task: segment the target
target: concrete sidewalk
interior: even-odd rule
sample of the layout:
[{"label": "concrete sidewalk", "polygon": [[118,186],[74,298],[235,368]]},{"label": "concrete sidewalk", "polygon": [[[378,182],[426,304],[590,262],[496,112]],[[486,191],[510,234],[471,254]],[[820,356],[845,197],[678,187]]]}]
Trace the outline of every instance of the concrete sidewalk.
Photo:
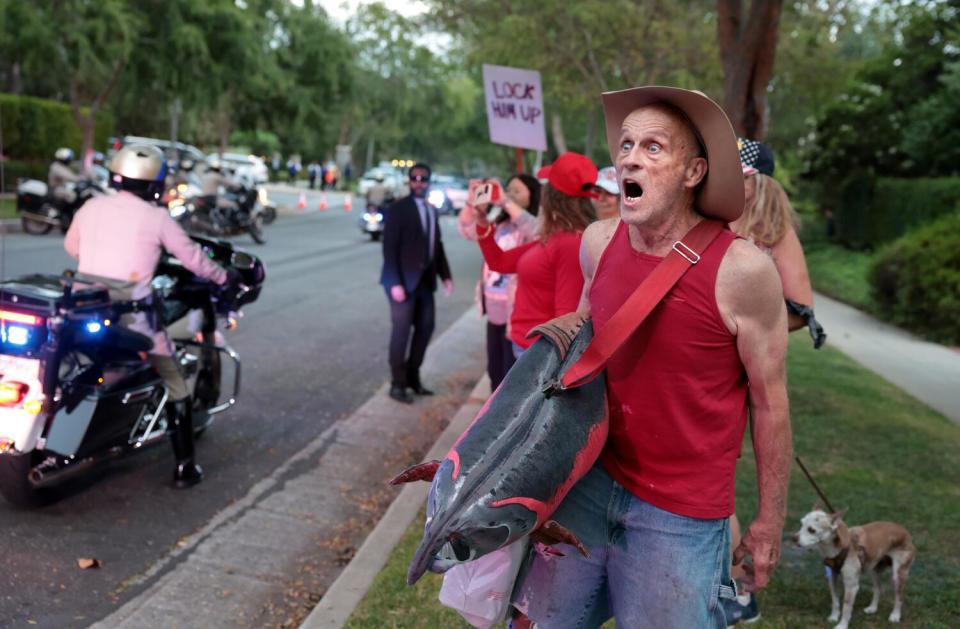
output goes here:
[{"label": "concrete sidewalk", "polygon": [[[430,483],[419,482],[405,485],[376,527],[363,544],[353,559],[327,591],[317,606],[305,620],[299,629],[332,629],[344,626],[368,590],[373,580],[385,566],[394,549],[425,503],[430,489]],[[467,401],[456,414],[449,425],[423,460],[442,460],[457,439],[468,427],[490,395],[490,381],[485,375],[474,389]]]},{"label": "concrete sidewalk", "polygon": [[818,293],[815,297],[815,312],[828,335],[827,344],[839,349],[867,368],[882,376],[955,422],[960,424],[960,351],[925,341],[896,327],[879,321],[856,309]]},{"label": "concrete sidewalk", "polygon": [[352,415],[335,423],[272,474],[254,486],[245,497],[216,515],[203,529],[182,540],[166,556],[120,589],[145,587],[144,591],[97,624],[96,628],[157,629],[189,627],[218,628],[286,626],[304,617],[351,559],[399,490],[389,487],[386,482],[405,467],[420,461],[483,375],[485,340],[479,314],[472,308],[430,345],[423,371],[424,380],[437,388],[438,395],[407,406],[389,399],[386,385]]}]

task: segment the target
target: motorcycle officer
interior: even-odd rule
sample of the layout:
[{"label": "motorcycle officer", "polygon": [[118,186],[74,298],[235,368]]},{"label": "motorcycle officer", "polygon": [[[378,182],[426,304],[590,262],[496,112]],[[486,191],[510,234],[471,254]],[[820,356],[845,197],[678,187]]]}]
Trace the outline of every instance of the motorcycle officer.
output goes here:
[{"label": "motorcycle officer", "polygon": [[48,186],[52,197],[59,205],[61,210],[64,210],[76,201],[76,193],[66,184],[80,181],[81,177],[70,168],[70,164],[74,159],[74,152],[71,148],[61,147],[55,151],[54,160],[49,167],[48,176]]},{"label": "motorcycle officer", "polygon": [[201,178],[201,193],[207,205],[212,208],[217,206],[224,207],[230,203],[225,200],[220,201],[218,196],[220,187],[229,188],[233,185],[233,181],[223,172],[223,166],[221,160],[216,156],[212,156],[206,159],[206,170]]},{"label": "motorcycle officer", "polygon": [[187,184],[192,183],[195,175],[194,171],[195,163],[192,159],[186,158],[180,160],[175,176],[174,181],[174,185]]},{"label": "motorcycle officer", "polygon": [[372,206],[380,210],[384,208],[388,201],[392,201],[393,197],[393,192],[385,185],[385,176],[379,172],[375,176],[375,183],[366,191],[366,202],[368,207]]},{"label": "motorcycle officer", "polygon": [[[112,298],[120,300],[140,299],[150,295],[154,270],[164,249],[179,260],[191,273],[220,285],[236,284],[237,271],[224,269],[209,259],[202,250],[169,215],[167,211],[153,203],[163,191],[167,168],[163,153],[156,147],[129,145],[117,152],[110,162],[111,181],[118,191],[116,195],[96,197],[87,202],[77,214],[66,235],[64,246],[68,254],[78,259],[78,273],[108,287]],[[195,463],[192,403],[187,385],[174,358],[174,347],[165,331],[153,329],[143,312],[125,315],[121,321],[122,325],[153,338],[154,346],[148,359],[164,380],[171,402],[167,406],[170,434],[175,456],[174,486],[181,489],[193,486],[202,480],[202,469]]]},{"label": "motorcycle officer", "polygon": [[107,188],[109,185],[109,172],[105,164],[105,155],[101,152],[94,152],[92,159],[92,163],[89,171],[89,175],[92,181],[102,188]]}]

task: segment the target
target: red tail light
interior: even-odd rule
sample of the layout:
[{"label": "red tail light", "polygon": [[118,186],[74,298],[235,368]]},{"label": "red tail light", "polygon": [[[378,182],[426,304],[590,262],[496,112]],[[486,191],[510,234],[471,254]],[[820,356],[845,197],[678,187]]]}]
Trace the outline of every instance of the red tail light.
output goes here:
[{"label": "red tail light", "polygon": [[0,382],[0,406],[9,406],[7,407],[17,406],[26,396],[30,389],[29,385],[21,382],[11,381]]},{"label": "red tail light", "polygon": [[42,324],[43,320],[41,317],[25,313],[5,310],[0,310],[0,320],[23,324],[33,326],[38,326]]}]

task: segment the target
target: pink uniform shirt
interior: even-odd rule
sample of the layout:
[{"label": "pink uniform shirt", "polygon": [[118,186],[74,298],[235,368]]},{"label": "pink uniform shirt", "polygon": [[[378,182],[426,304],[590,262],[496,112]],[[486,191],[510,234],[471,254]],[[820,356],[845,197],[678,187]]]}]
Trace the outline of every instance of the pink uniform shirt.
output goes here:
[{"label": "pink uniform shirt", "polygon": [[[157,265],[164,249],[182,262],[183,266],[196,275],[220,284],[226,281],[226,271],[207,257],[203,251],[169,215],[166,209],[149,203],[128,192],[120,192],[115,195],[95,197],[85,203],[75,216],[66,235],[64,246],[68,254],[79,260],[78,273],[132,283],[132,299],[139,299],[150,294],[150,285]],[[153,354],[168,356],[173,355],[174,347],[164,329],[154,330],[143,313],[125,315],[124,326],[152,338],[154,342]]]},{"label": "pink uniform shirt", "polygon": [[203,251],[169,215],[166,209],[149,203],[130,193],[122,191],[115,195],[98,196],[85,203],[76,215],[66,235],[64,246],[68,254],[79,260],[78,272],[122,281],[135,283],[134,298],[146,297],[156,267],[164,249],[183,263],[184,267],[199,277],[221,284],[226,280],[226,271],[206,256]]}]

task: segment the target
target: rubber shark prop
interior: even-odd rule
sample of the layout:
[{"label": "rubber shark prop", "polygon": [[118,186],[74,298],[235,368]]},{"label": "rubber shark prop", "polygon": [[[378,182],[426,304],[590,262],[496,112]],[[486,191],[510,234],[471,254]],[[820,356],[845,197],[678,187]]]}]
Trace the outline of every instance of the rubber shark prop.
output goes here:
[{"label": "rubber shark prop", "polygon": [[593,338],[592,323],[574,312],[537,327],[530,334],[542,336],[521,356],[472,422],[442,461],[432,461],[413,466],[394,478],[392,485],[424,479],[432,482],[423,537],[407,571],[407,583],[413,585],[426,571],[443,572],[454,565],[475,559],[529,535],[536,541],[571,544],[585,555],[587,551],[574,534],[549,518],[574,484],[590,470],[607,440],[608,427],[604,374],[577,388],[558,390],[552,387],[569,366],[576,362]]}]

